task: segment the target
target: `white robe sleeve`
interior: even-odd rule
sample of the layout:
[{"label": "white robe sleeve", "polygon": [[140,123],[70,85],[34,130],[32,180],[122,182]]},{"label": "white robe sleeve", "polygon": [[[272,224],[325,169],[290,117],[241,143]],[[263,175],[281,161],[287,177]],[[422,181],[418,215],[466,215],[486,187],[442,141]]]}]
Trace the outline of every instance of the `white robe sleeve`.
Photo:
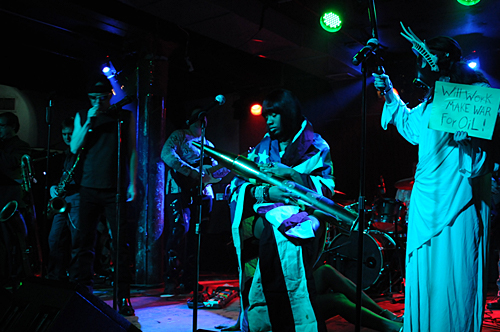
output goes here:
[{"label": "white robe sleeve", "polygon": [[389,123],[397,127],[399,133],[410,143],[417,146],[419,143],[420,130],[421,126],[420,124],[423,111],[428,103],[423,103],[412,109],[409,109],[403,101],[396,94],[395,99],[392,103],[385,103],[381,119],[381,124],[383,129],[386,130]]},{"label": "white robe sleeve", "polygon": [[488,142],[485,140],[476,138],[472,138],[470,144],[465,146],[459,146],[459,172],[463,175],[461,176],[472,178],[484,175],[492,171],[487,152],[486,153]]}]

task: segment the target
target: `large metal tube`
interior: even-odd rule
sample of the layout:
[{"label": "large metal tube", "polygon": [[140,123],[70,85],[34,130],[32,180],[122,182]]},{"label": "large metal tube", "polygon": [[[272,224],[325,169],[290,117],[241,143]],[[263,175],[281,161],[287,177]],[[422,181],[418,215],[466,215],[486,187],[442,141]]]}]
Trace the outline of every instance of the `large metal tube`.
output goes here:
[{"label": "large metal tube", "polygon": [[[289,190],[292,194],[300,200],[323,213],[315,213],[316,216],[334,224],[346,232],[350,232],[358,215],[340,205],[310,189],[294,182],[266,174],[260,171],[259,166],[254,162],[243,156],[225,152],[208,146],[204,146],[205,152],[214,158],[220,163],[238,175],[250,180],[250,181],[267,183],[272,185],[284,187]],[[202,147],[198,142],[192,142],[197,147]]]}]

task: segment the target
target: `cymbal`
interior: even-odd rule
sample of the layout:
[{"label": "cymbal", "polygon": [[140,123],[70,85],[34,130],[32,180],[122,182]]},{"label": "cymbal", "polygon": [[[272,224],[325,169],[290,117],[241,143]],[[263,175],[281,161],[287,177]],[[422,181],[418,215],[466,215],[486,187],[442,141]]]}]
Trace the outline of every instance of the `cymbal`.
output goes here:
[{"label": "cymbal", "polygon": [[342,195],[346,195],[346,194],[340,191],[336,190],[334,190],[334,193],[337,194]]},{"label": "cymbal", "polygon": [[396,187],[394,188],[405,190],[412,190],[414,183],[414,179],[413,177],[411,178],[403,179],[396,182],[394,186]]},{"label": "cymbal", "polygon": [[[46,154],[47,150],[48,149],[41,147],[32,147],[31,150],[37,152],[45,152]],[[61,153],[61,154],[65,152],[62,150],[50,149],[50,153]]]},{"label": "cymbal", "polygon": [[348,199],[344,200],[336,200],[335,202],[344,207],[348,206],[357,205],[358,201],[354,199]]}]

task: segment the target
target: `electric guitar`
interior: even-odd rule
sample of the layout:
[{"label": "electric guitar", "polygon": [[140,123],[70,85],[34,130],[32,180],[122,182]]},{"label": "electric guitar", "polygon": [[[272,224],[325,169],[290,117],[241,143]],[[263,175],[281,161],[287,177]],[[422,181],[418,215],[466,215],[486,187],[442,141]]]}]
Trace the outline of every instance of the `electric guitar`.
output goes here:
[{"label": "electric guitar", "polygon": [[203,165],[203,171],[204,175],[202,180],[203,182],[203,186],[205,187],[210,184],[214,184],[220,182],[225,175],[221,177],[214,177],[213,174],[224,167],[223,165],[219,164],[215,166],[207,165]]},{"label": "electric guitar", "polygon": [[[189,191],[193,193],[193,194],[197,192],[199,184],[199,179],[194,179],[188,176],[186,176],[174,171],[172,175],[177,184],[181,187],[183,191]],[[219,164],[214,166],[210,165],[203,165],[203,174],[204,172],[203,181],[203,188],[211,184],[215,184],[221,181],[223,177],[227,175],[229,172],[224,174],[222,177],[215,177],[213,176],[215,172],[225,167],[221,164]]]}]

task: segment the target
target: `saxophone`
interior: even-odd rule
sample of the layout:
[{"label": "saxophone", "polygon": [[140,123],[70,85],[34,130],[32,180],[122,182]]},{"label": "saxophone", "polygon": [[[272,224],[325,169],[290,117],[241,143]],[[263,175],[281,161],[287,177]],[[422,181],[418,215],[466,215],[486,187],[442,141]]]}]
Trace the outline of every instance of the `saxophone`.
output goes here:
[{"label": "saxophone", "polygon": [[[36,211],[32,188],[32,184],[37,183],[32,170],[31,159],[30,155],[24,154],[21,159],[21,167],[23,182],[22,187],[29,201],[28,208],[29,208],[30,222],[26,224],[27,228],[27,234],[28,236],[26,249],[32,264],[32,272],[34,276],[39,277],[42,275],[42,268],[43,264],[41,247],[39,235],[39,229],[37,221]],[[13,211],[15,209],[11,207]],[[16,209],[17,211],[17,204]]]},{"label": "saxophone", "polygon": [[20,247],[20,251],[22,260],[22,265],[23,271],[26,276],[31,276],[31,266],[27,242],[26,241],[28,234],[28,229],[25,221],[23,216],[18,209],[18,201],[12,200],[6,204],[0,212],[0,223],[7,223],[11,225]]},{"label": "saxophone", "polygon": [[65,189],[68,183],[72,181],[74,174],[75,169],[79,162],[80,158],[80,153],[78,153],[75,162],[70,169],[62,179],[56,187],[56,196],[55,196],[49,200],[47,208],[47,217],[52,218],[55,214],[64,213],[67,207],[67,203],[64,198],[65,194]]},{"label": "saxophone", "polygon": [[31,162],[31,157],[26,154],[21,157],[21,165],[22,177],[23,181],[22,186],[23,190],[27,193],[30,193],[32,188],[32,183],[37,183],[36,179],[35,179],[32,171]]}]

